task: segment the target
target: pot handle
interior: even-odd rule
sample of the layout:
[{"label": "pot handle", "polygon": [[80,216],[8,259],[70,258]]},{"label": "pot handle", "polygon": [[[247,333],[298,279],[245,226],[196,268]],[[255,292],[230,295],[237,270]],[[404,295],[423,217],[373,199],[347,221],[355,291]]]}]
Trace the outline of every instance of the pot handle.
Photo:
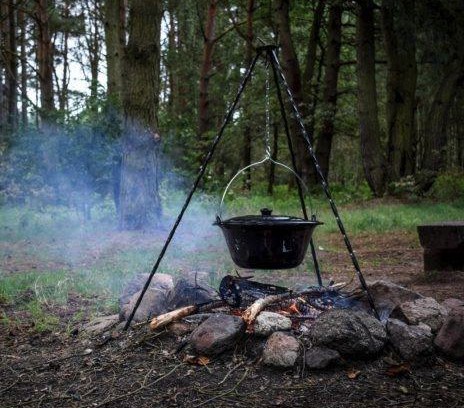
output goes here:
[{"label": "pot handle", "polygon": [[[299,180],[301,184],[304,188],[305,192],[308,192],[309,190],[305,183],[299,175],[290,167],[280,162],[273,160],[270,156],[266,156],[266,157],[259,161],[253,163],[239,170],[231,179],[226,186],[221,199],[218,211],[216,218],[222,219],[223,204],[227,193],[231,185],[236,178],[242,173],[246,170],[264,163],[269,161],[288,170]],[[312,207],[311,202],[309,207]]]}]

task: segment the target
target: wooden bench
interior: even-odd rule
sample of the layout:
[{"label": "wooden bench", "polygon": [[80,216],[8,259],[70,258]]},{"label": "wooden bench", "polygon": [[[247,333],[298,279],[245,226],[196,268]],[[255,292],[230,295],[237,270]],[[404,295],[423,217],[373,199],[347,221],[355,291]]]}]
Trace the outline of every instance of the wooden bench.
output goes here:
[{"label": "wooden bench", "polygon": [[417,227],[421,245],[424,249],[424,271],[441,270],[464,270],[464,221],[449,221],[444,222],[421,225]]}]

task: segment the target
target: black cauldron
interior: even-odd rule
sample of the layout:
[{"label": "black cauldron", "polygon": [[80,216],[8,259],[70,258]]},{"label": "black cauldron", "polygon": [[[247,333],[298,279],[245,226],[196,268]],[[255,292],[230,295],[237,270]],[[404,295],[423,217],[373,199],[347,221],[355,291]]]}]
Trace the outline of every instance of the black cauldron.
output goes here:
[{"label": "black cauldron", "polygon": [[222,229],[232,258],[236,265],[243,268],[258,269],[287,269],[297,267],[303,260],[306,253],[314,228],[322,223],[314,219],[309,220],[288,216],[272,216],[272,210],[266,209],[261,209],[261,215],[249,215],[231,218],[227,220],[221,220],[218,216],[214,225],[218,225]]}]

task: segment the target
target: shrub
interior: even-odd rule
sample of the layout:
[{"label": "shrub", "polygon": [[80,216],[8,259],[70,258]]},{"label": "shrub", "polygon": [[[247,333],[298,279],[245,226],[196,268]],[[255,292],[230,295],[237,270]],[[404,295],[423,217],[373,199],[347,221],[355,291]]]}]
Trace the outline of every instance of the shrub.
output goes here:
[{"label": "shrub", "polygon": [[461,169],[453,169],[442,173],[438,175],[435,181],[431,190],[431,196],[434,198],[445,201],[464,201],[464,171]]}]

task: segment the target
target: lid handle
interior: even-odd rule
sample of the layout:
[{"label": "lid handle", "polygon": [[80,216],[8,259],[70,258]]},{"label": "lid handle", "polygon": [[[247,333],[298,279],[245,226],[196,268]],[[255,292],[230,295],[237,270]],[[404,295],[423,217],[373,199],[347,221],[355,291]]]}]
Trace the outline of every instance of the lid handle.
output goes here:
[{"label": "lid handle", "polygon": [[272,209],[264,208],[260,210],[261,214],[263,217],[268,216],[268,217],[271,216],[272,212]]}]

